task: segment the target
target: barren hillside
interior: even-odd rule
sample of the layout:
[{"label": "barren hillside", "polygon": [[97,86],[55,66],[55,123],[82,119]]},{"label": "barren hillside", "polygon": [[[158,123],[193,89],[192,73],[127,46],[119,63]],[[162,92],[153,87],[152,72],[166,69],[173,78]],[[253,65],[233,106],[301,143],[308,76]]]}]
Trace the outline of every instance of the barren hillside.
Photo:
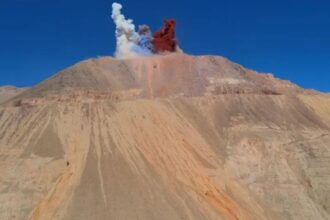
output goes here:
[{"label": "barren hillside", "polygon": [[17,95],[27,89],[22,88],[24,89],[8,86],[3,86],[5,87],[0,87],[0,104],[4,102]]},{"label": "barren hillside", "polygon": [[65,220],[86,219],[141,219],[146,220],[217,219],[330,219],[330,96],[312,91],[307,91],[287,81],[278,80],[269,74],[260,74],[233,63],[222,57],[203,56],[197,57],[180,54],[120,60],[107,57],[84,61],[64,70],[51,78],[3,103],[0,108],[0,219],[61,219]]}]

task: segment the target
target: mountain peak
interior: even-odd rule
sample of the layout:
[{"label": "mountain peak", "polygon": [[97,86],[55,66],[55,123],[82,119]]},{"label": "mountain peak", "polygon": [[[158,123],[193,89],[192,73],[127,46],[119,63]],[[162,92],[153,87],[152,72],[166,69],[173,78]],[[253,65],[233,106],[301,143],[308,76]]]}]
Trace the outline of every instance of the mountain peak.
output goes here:
[{"label": "mountain peak", "polygon": [[145,99],[160,98],[195,97],[209,95],[232,94],[254,94],[273,95],[307,93],[312,92],[304,90],[292,83],[274,78],[272,74],[261,74],[243,67],[230,61],[225,58],[217,56],[192,56],[180,53],[172,53],[165,55],[158,55],[147,57],[139,57],[128,59],[115,59],[111,57],[103,57],[86,60],[78,63],[64,70],[45,81],[26,91],[15,99],[27,100],[36,99],[56,100],[79,99],[89,98],[96,99],[104,99],[123,100],[143,98]]},{"label": "mountain peak", "polygon": [[0,181],[0,202],[4,208],[0,213],[0,219],[56,219],[60,220],[91,219],[113,219],[174,220],[185,219],[200,220],[235,219],[239,220],[278,219],[330,219],[329,169],[330,117],[329,96],[305,90],[289,82],[277,79],[270,74],[261,74],[245,68],[222,57],[206,56],[191,56],[183,54],[170,54],[121,60],[105,57],[86,60],[64,70],[45,81],[17,95],[0,106],[0,152],[2,177]]}]

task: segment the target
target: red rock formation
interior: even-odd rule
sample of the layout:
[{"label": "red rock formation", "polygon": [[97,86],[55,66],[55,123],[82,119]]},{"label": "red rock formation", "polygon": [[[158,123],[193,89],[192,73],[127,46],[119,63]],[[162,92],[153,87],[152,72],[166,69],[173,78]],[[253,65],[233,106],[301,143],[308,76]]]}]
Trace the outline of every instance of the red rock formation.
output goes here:
[{"label": "red rock formation", "polygon": [[155,33],[154,32],[154,37],[153,41],[154,49],[156,53],[164,52],[168,51],[169,52],[175,52],[176,50],[177,43],[175,37],[175,28],[176,22],[174,19],[170,19],[168,20],[164,19],[164,27]]}]

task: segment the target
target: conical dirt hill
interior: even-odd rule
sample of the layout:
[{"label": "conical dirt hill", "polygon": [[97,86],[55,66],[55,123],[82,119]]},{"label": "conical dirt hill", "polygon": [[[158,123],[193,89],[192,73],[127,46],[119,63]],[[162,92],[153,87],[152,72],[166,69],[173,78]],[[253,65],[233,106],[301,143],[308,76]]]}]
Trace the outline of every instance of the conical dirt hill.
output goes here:
[{"label": "conical dirt hill", "polygon": [[84,61],[64,70],[51,78],[4,101],[0,106],[0,219],[61,219],[65,220],[96,219],[190,220],[247,219],[330,219],[330,95],[303,89],[292,83],[275,78],[269,74],[262,74],[249,70],[222,57],[171,54],[162,56],[121,60],[105,57]]}]

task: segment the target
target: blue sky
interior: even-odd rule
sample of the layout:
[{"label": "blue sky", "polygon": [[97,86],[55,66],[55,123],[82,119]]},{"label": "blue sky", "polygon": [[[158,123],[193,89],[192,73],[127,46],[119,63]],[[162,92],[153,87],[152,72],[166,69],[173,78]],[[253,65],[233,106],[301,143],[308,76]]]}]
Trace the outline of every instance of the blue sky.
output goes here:
[{"label": "blue sky", "polygon": [[[330,93],[330,1],[314,0],[267,0],[212,0],[195,1],[189,0],[169,0],[165,2],[148,0],[124,0],[119,2],[124,5],[123,11],[126,17],[134,19],[136,25],[141,24],[149,24],[154,31],[161,27],[163,18],[177,18],[177,35],[181,48],[187,53],[195,55],[220,55],[249,68],[259,71],[272,73],[277,77],[290,80],[305,88],[312,88]],[[111,0],[58,0],[54,1],[36,0],[0,0],[0,85],[32,86],[49,77],[59,71],[81,60],[97,56],[112,55],[115,49],[114,26],[111,20]]]}]

